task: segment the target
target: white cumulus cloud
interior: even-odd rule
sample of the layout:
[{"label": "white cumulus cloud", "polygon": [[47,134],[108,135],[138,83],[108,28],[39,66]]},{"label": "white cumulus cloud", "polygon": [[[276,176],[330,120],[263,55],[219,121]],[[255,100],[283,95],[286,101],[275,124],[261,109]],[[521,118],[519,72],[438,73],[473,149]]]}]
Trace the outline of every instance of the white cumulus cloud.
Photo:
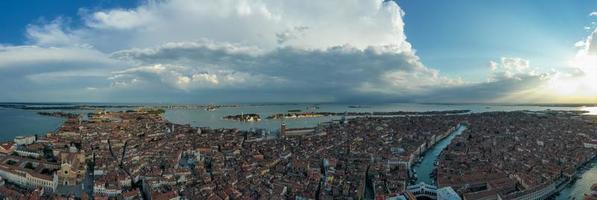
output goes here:
[{"label": "white cumulus cloud", "polygon": [[[467,98],[482,101],[493,101],[512,94],[528,92],[545,81],[546,74],[535,72],[528,60],[517,58],[503,58],[492,63],[488,82],[474,83],[447,77],[437,70],[424,65],[407,39],[404,29],[404,12],[395,1],[375,0],[338,0],[316,1],[292,0],[167,0],[163,1],[147,1],[132,9],[82,10],[80,14],[83,24],[72,27],[67,19],[58,18],[47,23],[33,24],[27,27],[27,45],[0,47],[0,84],[18,83],[0,88],[0,100],[22,100],[39,99],[59,101],[178,101],[182,102],[305,101],[395,101],[405,99],[427,101],[455,101]],[[592,52],[594,40],[592,36],[576,45],[588,53]]]}]

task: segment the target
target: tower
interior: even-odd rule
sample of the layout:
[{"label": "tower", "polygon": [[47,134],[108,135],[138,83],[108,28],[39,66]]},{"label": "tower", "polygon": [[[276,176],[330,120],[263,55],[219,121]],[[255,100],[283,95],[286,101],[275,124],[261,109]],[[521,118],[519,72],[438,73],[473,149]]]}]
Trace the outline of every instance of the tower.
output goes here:
[{"label": "tower", "polygon": [[287,126],[285,122],[282,122],[280,129],[280,134],[282,137],[286,137],[286,132]]}]

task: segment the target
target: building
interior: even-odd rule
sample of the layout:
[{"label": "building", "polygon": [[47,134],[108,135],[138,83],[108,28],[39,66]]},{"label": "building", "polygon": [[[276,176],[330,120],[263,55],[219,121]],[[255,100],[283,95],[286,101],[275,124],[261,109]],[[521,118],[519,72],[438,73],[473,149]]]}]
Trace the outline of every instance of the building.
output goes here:
[{"label": "building", "polygon": [[120,195],[122,192],[122,190],[114,185],[108,185],[104,182],[96,182],[94,186],[94,194],[99,195],[104,195],[110,197],[114,197]]},{"label": "building", "polygon": [[26,149],[16,149],[14,152],[20,156],[27,157],[38,158],[42,155],[41,154],[37,152],[33,152]]},{"label": "building", "polygon": [[294,128],[290,129],[288,128],[284,130],[284,136],[289,137],[293,136],[297,136],[313,134],[315,133],[315,128]]},{"label": "building", "polygon": [[[6,165],[2,164],[4,165],[0,165],[0,177],[1,177],[8,182],[18,185],[25,188],[39,188],[39,187],[47,189],[54,191],[56,188],[58,180],[55,174],[51,176],[50,175],[40,174],[30,170],[22,169],[10,165]],[[5,162],[10,162],[9,160]]]},{"label": "building", "polygon": [[591,186],[591,193],[589,194],[585,194],[584,200],[597,200],[597,183],[596,183]]},{"label": "building", "polygon": [[14,140],[14,142],[18,145],[27,145],[32,144],[36,141],[36,137],[34,136],[17,136]]},{"label": "building", "polygon": [[282,123],[280,129],[280,136],[285,137],[286,137],[286,131],[287,127],[286,123]]},{"label": "building", "polygon": [[9,154],[10,154],[16,150],[16,143],[12,142],[6,142],[8,143],[1,144],[0,147],[0,153]]},{"label": "building", "polygon": [[586,148],[590,148],[597,149],[597,140],[592,140],[588,142],[584,142],[584,147]]},{"label": "building", "polygon": [[437,190],[437,200],[456,200],[461,199],[457,192],[454,191],[453,188],[449,187],[445,187]]},{"label": "building", "polygon": [[503,197],[503,199],[524,200],[539,200],[546,199],[552,195],[556,192],[557,192],[557,186],[561,185],[565,180],[564,179],[560,179],[548,185],[541,185],[534,188],[528,189],[524,191],[520,192],[516,192]]},{"label": "building", "polygon": [[61,162],[60,169],[57,174],[58,176],[59,184],[63,185],[72,186],[81,184],[85,174],[85,158],[84,154],[80,153],[62,152],[64,153],[60,153],[60,160]]},{"label": "building", "polygon": [[436,186],[431,185],[421,182],[421,183],[414,185],[409,186],[407,187],[407,191],[413,195],[418,199],[418,198],[422,198],[440,200],[462,200],[460,196],[450,187],[437,188]]}]

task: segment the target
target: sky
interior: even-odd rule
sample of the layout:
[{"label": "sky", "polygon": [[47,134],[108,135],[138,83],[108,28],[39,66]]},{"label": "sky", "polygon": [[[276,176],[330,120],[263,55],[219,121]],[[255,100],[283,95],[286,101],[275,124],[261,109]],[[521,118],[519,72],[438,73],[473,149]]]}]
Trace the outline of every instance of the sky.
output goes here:
[{"label": "sky", "polygon": [[476,1],[466,0],[439,1],[423,0],[339,0],[317,1],[289,0],[140,0],[134,1],[0,0],[0,69],[0,102],[114,102],[199,103],[304,102],[364,102],[499,103],[597,103],[597,39],[597,0],[549,0],[545,1],[497,0]]}]

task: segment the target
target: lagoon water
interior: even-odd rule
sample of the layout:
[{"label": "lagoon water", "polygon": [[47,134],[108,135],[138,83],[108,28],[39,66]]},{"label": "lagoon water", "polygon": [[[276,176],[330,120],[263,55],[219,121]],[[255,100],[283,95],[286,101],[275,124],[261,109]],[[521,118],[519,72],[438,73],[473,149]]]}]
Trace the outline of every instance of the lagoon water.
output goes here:
[{"label": "lagoon water", "polygon": [[64,119],[55,117],[51,117],[38,115],[36,111],[23,110],[11,109],[4,109],[0,108],[0,141],[4,141],[13,140],[17,136],[22,135],[26,135],[45,134],[49,132],[54,131],[63,123]]},{"label": "lagoon water", "polygon": [[[505,111],[525,110],[536,111],[540,111],[549,109],[554,110],[581,110],[585,108],[577,107],[556,107],[534,106],[516,106],[494,105],[468,104],[460,104],[456,105],[448,104],[415,104],[398,103],[394,104],[362,105],[357,108],[350,108],[349,105],[339,104],[318,104],[319,109],[312,109],[313,105],[305,104],[264,105],[246,105],[239,107],[233,107],[221,108],[214,111],[207,111],[199,109],[175,109],[167,110],[165,115],[168,120],[177,123],[184,124],[188,124],[199,127],[226,128],[237,128],[245,130],[253,128],[262,128],[272,130],[277,130],[280,126],[283,120],[271,120],[265,119],[267,116],[278,113],[285,113],[289,110],[300,110],[304,112],[377,112],[400,111],[412,111],[416,112],[431,111],[462,110],[470,110],[474,112]],[[334,119],[341,119],[337,116],[335,117],[307,118],[297,119],[287,119],[283,121],[291,128],[315,126],[322,122],[327,122]],[[260,122],[243,122],[221,119],[227,115],[234,115],[242,113],[247,114],[252,113],[259,114],[262,119]]]},{"label": "lagoon water", "polygon": [[[459,104],[455,105],[437,104],[415,104],[398,103],[394,104],[361,105],[357,108],[351,108],[347,105],[339,104],[318,104],[319,109],[314,109],[314,104],[254,105],[242,105],[238,107],[226,107],[217,109],[213,111],[206,111],[202,109],[170,109],[166,111],[165,118],[173,123],[188,124],[198,127],[225,128],[237,128],[245,130],[261,128],[276,131],[280,126],[283,120],[269,120],[264,118],[270,115],[278,113],[285,113],[291,110],[300,110],[304,112],[356,112],[395,111],[419,111],[471,110],[471,112],[508,111],[522,110],[537,111],[548,110],[583,110],[588,111],[592,114],[597,115],[597,107],[562,107],[528,106],[489,105],[475,104]],[[0,108],[0,141],[12,140],[15,136],[24,135],[44,134],[57,129],[64,119],[38,115],[37,111],[31,110],[10,109]],[[584,193],[588,193],[590,185],[597,182],[597,163],[591,169],[583,173],[581,179],[563,191],[557,199],[562,200],[574,197],[579,200]],[[315,126],[319,123],[341,118],[339,117],[323,117],[317,118],[287,119],[283,121],[290,127],[308,127]],[[242,122],[221,119],[227,115],[257,113],[263,119],[259,122]],[[85,110],[63,110],[67,112],[87,113],[91,111]],[[422,175],[428,173],[421,170]],[[420,180],[426,182],[430,180]]]}]

